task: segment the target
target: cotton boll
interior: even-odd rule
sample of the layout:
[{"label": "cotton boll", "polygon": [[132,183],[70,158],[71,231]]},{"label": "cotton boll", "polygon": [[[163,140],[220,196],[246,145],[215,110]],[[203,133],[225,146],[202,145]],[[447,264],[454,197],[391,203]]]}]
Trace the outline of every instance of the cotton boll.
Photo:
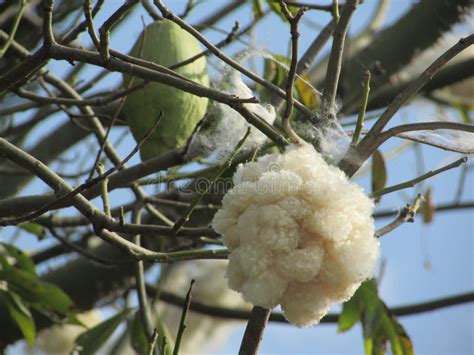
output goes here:
[{"label": "cotton boll", "polygon": [[[215,230],[223,235],[224,241],[230,251],[227,275],[229,287],[242,293],[244,299],[256,305],[270,308],[280,304],[288,320],[299,326],[306,326],[317,323],[328,310],[331,303],[344,301],[350,297],[364,280],[372,277],[379,252],[379,242],[375,237],[372,215],[374,204],[364,193],[362,189],[347,179],[341,170],[327,164],[311,145],[288,146],[284,154],[275,153],[261,157],[257,161],[239,166],[234,178],[235,187],[224,197],[223,207],[215,216],[212,223]],[[244,187],[249,182],[258,187],[256,191]],[[230,234],[232,243],[226,244]]]}]

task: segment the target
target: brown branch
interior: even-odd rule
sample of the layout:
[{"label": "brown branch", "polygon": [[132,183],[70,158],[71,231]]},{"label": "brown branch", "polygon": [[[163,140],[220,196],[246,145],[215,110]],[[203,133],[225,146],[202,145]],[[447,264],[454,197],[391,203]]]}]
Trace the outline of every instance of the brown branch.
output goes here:
[{"label": "brown branch", "polygon": [[[466,59],[445,66],[418,92],[427,95],[433,91],[453,84],[465,80],[469,77],[474,76],[474,59]],[[380,86],[377,89],[371,96],[368,105],[368,109],[371,110],[387,106],[393,100],[396,95],[404,90],[413,83],[414,79],[409,80],[396,83],[387,83],[386,85]],[[357,105],[349,102],[343,107],[343,112],[349,114],[354,112]]]},{"label": "brown branch", "polygon": [[[240,25],[238,21],[236,21],[233,28],[231,30],[224,40],[220,41],[219,43],[215,44],[216,48],[221,49],[231,43],[234,39],[250,30],[255,24],[253,21],[246,29],[246,31],[240,31],[239,35],[237,32],[239,29]],[[212,53],[208,50],[205,50],[183,61],[170,66],[168,68],[173,70],[191,63],[204,56],[208,56]]]},{"label": "brown branch", "polygon": [[243,5],[246,4],[246,0],[234,0],[231,1],[223,7],[217,10],[199,23],[193,26],[199,31],[201,31],[207,28],[212,26],[237,9]]},{"label": "brown branch", "polygon": [[[455,24],[461,22],[465,16],[469,16],[469,11],[473,5],[472,0],[458,0],[454,1],[436,0],[420,0],[413,3],[413,6],[394,23],[379,31],[366,46],[349,58],[345,66],[345,76],[342,83],[344,92],[358,94],[356,88],[360,87],[363,72],[368,69],[374,74],[373,81],[374,93],[381,86],[389,82],[391,78],[410,63],[415,57],[434,44],[443,34],[448,32]],[[361,98],[354,98],[351,102],[359,102]]]},{"label": "brown branch", "polygon": [[84,15],[88,33],[95,48],[99,51],[100,49],[100,41],[98,37],[97,36],[93,20],[92,7],[92,3],[91,5],[92,0],[85,0],[83,6]]},{"label": "brown branch", "polygon": [[324,84],[323,95],[321,99],[321,106],[320,110],[324,116],[328,115],[333,116],[339,78],[341,70],[341,66],[345,40],[351,18],[355,10],[359,0],[348,0],[342,9],[340,19],[337,23],[333,35],[334,39],[329,58],[328,67]]},{"label": "brown branch", "polygon": [[[86,19],[79,24],[66,35],[66,36],[59,40],[60,43],[64,45],[68,44],[75,40],[80,33],[87,29],[88,25],[87,19]],[[95,5],[91,12],[91,19],[93,19],[97,13],[98,13],[102,6],[105,1],[106,0],[98,0]]]},{"label": "brown branch", "polygon": [[[318,10],[322,11],[331,12],[333,11],[333,6],[332,4],[328,5],[321,5],[303,2],[294,1],[290,0],[283,0],[284,3],[289,7],[297,7],[301,8],[303,7],[312,10]],[[271,0],[275,2],[279,2],[281,0]],[[345,5],[341,4],[340,3],[339,8],[340,8]]]},{"label": "brown branch", "polygon": [[[192,35],[217,57],[235,69],[249,78],[277,95],[281,96],[282,98],[286,98],[286,93],[277,86],[246,68],[233,59],[226,55],[209,41],[196,29],[175,15],[159,0],[154,0],[154,4],[159,8],[164,18],[171,20],[177,24]],[[310,118],[313,117],[312,112],[306,108],[303,104],[296,100],[295,101],[295,106],[301,113]]]},{"label": "brown branch", "polygon": [[[394,307],[390,307],[390,312],[396,316],[405,316],[438,310],[443,308],[467,303],[474,302],[474,292],[468,292],[468,293],[441,298],[419,303],[399,306]],[[250,316],[250,312],[248,310],[228,308],[210,305],[196,301],[192,301],[190,305],[190,310],[200,314],[218,318],[241,320],[248,320]],[[180,306],[183,304],[183,298],[167,291],[161,291],[160,296],[160,300],[173,305]],[[337,323],[340,314],[329,313],[321,319],[320,323],[323,324]],[[268,321],[280,323],[288,323],[283,314],[276,312],[272,312]],[[151,296],[155,294],[156,290],[153,286],[147,285],[147,291]]]},{"label": "brown branch", "polygon": [[431,146],[444,150],[464,154],[474,154],[474,148],[466,148],[449,145],[441,143],[424,138],[420,136],[412,135],[414,134],[398,133],[396,137],[412,141]]},{"label": "brown branch", "polygon": [[[158,172],[183,163],[182,150],[178,149],[166,153],[160,156],[138,164],[117,172],[109,177],[109,191],[121,187],[127,186],[135,180],[153,173]],[[0,217],[5,216],[17,215],[26,211],[34,210],[56,199],[53,193],[43,195],[20,197],[4,200],[0,200]],[[83,196],[89,199],[96,197],[100,194],[100,190],[96,184],[89,189],[83,192]],[[62,208],[70,204],[60,204],[55,208]]]},{"label": "brown branch", "polygon": [[[416,94],[447,62],[460,52],[474,43],[474,34],[462,39],[448,50],[430,65],[413,83],[397,96],[387,108],[365,136],[356,147],[351,147],[345,158],[339,163],[339,168],[345,172],[348,176],[352,176],[358,169],[363,162],[368,159],[378,146],[377,144],[380,143],[379,134],[391,119],[399,110],[399,109],[413,98]],[[358,157],[357,161],[352,161],[346,157],[354,156]]]},{"label": "brown branch", "polygon": [[407,222],[414,222],[414,217],[418,211],[421,205],[422,199],[422,195],[418,194],[416,198],[412,204],[407,204],[406,206],[400,213],[396,219],[387,225],[379,229],[375,233],[376,237],[378,238],[384,235],[389,233],[403,224]]},{"label": "brown branch", "polygon": [[293,16],[286,6],[283,0],[280,4],[282,11],[290,24],[291,40],[292,45],[291,56],[291,61],[288,76],[286,82],[286,105],[282,120],[282,127],[294,144],[301,144],[304,142],[292,128],[289,121],[293,111],[294,102],[293,93],[293,89],[298,61],[298,39],[300,35],[298,28],[298,23],[304,14],[305,8],[300,8],[295,16]]},{"label": "brown branch", "polygon": [[116,267],[119,265],[137,263],[134,259],[123,260],[109,259],[103,258],[99,256],[92,253],[86,249],[85,249],[77,243],[71,242],[66,238],[60,235],[52,228],[48,228],[48,230],[53,237],[64,247],[60,249],[64,252],[66,252],[69,250],[77,253],[92,261],[97,263],[102,266],[111,268]]},{"label": "brown branch", "polygon": [[104,21],[103,25],[99,28],[100,44],[99,51],[103,57],[104,61],[108,61],[110,57],[109,49],[110,39],[110,30],[114,24],[122,18],[132,7],[138,3],[138,0],[126,0],[108,19]]},{"label": "brown branch", "polygon": [[404,189],[416,186],[418,183],[434,176],[441,173],[460,166],[462,164],[466,164],[467,160],[468,160],[466,156],[457,160],[452,163],[435,170],[430,171],[415,178],[392,186],[386,187],[380,190],[372,192],[369,197],[376,198],[380,196]]},{"label": "brown branch", "polygon": [[141,89],[149,83],[145,81],[141,83],[129,88],[119,91],[114,94],[110,95],[106,97],[100,97],[80,99],[75,99],[60,97],[47,97],[41,96],[29,91],[22,89],[17,89],[11,90],[20,97],[34,101],[45,105],[49,104],[53,104],[69,106],[103,106],[107,105],[112,102],[120,99],[132,93]]},{"label": "brown branch", "polygon": [[431,130],[440,130],[442,129],[460,131],[474,133],[474,125],[455,122],[443,121],[436,121],[434,122],[426,122],[407,124],[396,126],[389,129],[379,134],[375,139],[373,144],[378,147],[390,138],[399,135],[403,133],[416,131]]},{"label": "brown branch", "polygon": [[299,75],[302,75],[306,73],[330,37],[333,33],[334,29],[334,20],[331,20],[319,33],[302,56],[299,61],[295,72]]},{"label": "brown branch", "polygon": [[271,314],[271,310],[263,308],[258,306],[254,306],[249,316],[249,318],[242,341],[239,352],[239,355],[252,355],[257,354],[259,346],[263,337],[264,330]]}]

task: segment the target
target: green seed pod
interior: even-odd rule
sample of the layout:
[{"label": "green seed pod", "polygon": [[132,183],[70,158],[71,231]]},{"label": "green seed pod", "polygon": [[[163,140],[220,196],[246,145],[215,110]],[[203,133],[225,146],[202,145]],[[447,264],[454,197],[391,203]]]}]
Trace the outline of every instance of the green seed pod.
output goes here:
[{"label": "green seed pod", "polygon": [[[140,141],[153,127],[161,112],[164,114],[158,126],[140,149],[141,160],[146,160],[159,155],[174,148],[184,145],[196,125],[206,112],[208,99],[193,95],[167,85],[151,82],[142,89],[129,95],[124,104],[124,111],[127,117],[129,126],[136,141]],[[163,20],[148,25],[136,42],[130,55],[165,66],[170,66],[187,59],[201,52],[201,47],[194,37],[171,21]],[[206,59],[204,56],[191,63],[177,69],[176,72],[202,85],[209,86],[209,79],[207,74]],[[124,87],[128,86],[130,82],[130,76],[124,76]],[[132,86],[144,81],[134,77]]]}]

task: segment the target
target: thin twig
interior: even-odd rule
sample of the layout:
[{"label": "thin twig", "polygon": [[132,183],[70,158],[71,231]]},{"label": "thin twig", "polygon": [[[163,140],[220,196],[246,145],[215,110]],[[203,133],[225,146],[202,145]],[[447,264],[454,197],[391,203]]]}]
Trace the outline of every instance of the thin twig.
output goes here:
[{"label": "thin twig", "polygon": [[401,225],[407,222],[414,222],[414,217],[418,211],[421,206],[421,204],[423,197],[419,193],[412,204],[407,204],[406,206],[400,213],[396,219],[387,225],[379,229],[375,232],[375,236],[378,238],[392,231]]},{"label": "thin twig", "polygon": [[[444,212],[474,209],[474,201],[469,201],[461,203],[449,203],[436,205],[434,209],[435,213]],[[373,216],[375,219],[379,219],[391,217],[398,215],[397,209],[392,209],[390,210],[383,210],[375,212]]]},{"label": "thin twig", "polygon": [[198,4],[194,1],[196,0],[188,0],[187,3],[186,7],[183,12],[183,13],[179,15],[180,18],[185,19],[195,7]]},{"label": "thin twig", "polygon": [[[290,0],[283,0],[284,3],[289,7],[300,7],[298,8],[304,7],[310,10],[317,10],[329,12],[332,12],[334,8],[334,5],[321,5],[310,3],[301,2]],[[271,1],[278,2],[282,0],[280,0],[273,0]],[[339,7],[343,6],[342,4],[337,6],[339,6]]]},{"label": "thin twig", "polygon": [[[231,43],[237,36],[243,34],[255,24],[253,22],[247,27],[246,31],[241,31],[238,35],[237,32],[239,29],[240,25],[238,21],[236,21],[233,27],[225,39],[216,44],[215,46],[220,49]],[[169,69],[174,70],[178,68],[186,65],[192,63],[201,57],[210,55],[212,53],[208,50],[206,50],[193,56],[183,61],[170,66],[169,65]]]},{"label": "thin twig", "polygon": [[133,92],[138,91],[148,84],[146,81],[135,85],[132,87],[128,87],[113,94],[106,97],[100,97],[85,99],[75,99],[59,97],[46,97],[38,95],[24,89],[20,89],[12,90],[20,97],[44,104],[53,104],[71,106],[69,105],[80,106],[104,106],[116,100],[121,99]]},{"label": "thin twig", "polygon": [[[192,35],[214,54],[217,57],[252,80],[278,95],[286,99],[286,93],[277,86],[246,68],[233,59],[226,55],[209,41],[196,29],[175,15],[159,0],[154,0],[154,4],[158,7],[164,17],[174,22]],[[301,113],[310,118],[314,116],[312,112],[305,107],[301,102],[295,100],[295,106]]]},{"label": "thin twig", "polygon": [[415,142],[435,147],[443,150],[448,151],[469,155],[474,153],[474,147],[472,148],[445,144],[432,140],[426,138],[415,134],[403,133],[399,133],[395,137]]},{"label": "thin twig", "polygon": [[173,230],[176,234],[189,219],[195,208],[206,194],[207,194],[212,186],[227,169],[231,166],[232,162],[240,151],[249,135],[252,129],[248,128],[245,134],[238,143],[235,148],[228,160],[222,166],[214,175],[207,185],[203,192],[198,194],[198,195],[191,203],[188,209],[174,225]]},{"label": "thin twig", "polygon": [[467,132],[474,133],[474,124],[468,124],[456,122],[444,121],[436,121],[432,122],[424,122],[408,124],[405,124],[393,127],[383,132],[378,134],[373,143],[374,146],[378,147],[390,138],[398,135],[402,133],[417,131],[430,130],[439,130],[443,129],[461,131]]},{"label": "thin twig", "polygon": [[98,37],[97,36],[93,20],[92,9],[92,1],[90,0],[85,0],[83,6],[84,15],[88,33],[95,48],[99,51],[100,49],[100,41]]},{"label": "thin twig", "polygon": [[155,350],[156,345],[158,340],[158,332],[156,328],[153,331],[153,332],[150,342],[149,340],[148,355],[153,355]]},{"label": "thin twig", "polygon": [[[84,21],[79,24],[74,28],[65,36],[59,41],[61,44],[65,45],[75,40],[79,34],[88,28],[88,22],[87,17]],[[92,20],[101,8],[105,0],[98,0],[95,5],[91,12],[91,18]]]},{"label": "thin twig", "polygon": [[298,63],[296,70],[297,75],[302,75],[306,73],[330,37],[333,33],[334,27],[334,22],[332,19],[319,33],[303,55],[301,57]]},{"label": "thin twig", "polygon": [[201,31],[212,26],[243,5],[246,4],[246,0],[234,0],[231,1],[223,7],[218,9],[212,13],[206,18],[199,23],[194,26],[198,31]]},{"label": "thin twig", "polygon": [[[130,264],[135,263],[135,259],[121,260],[116,259],[112,260],[104,258],[94,254],[78,245],[78,243],[71,242],[66,238],[60,235],[56,232],[54,228],[49,227],[47,228],[51,235],[60,242],[60,244],[66,248],[66,250],[70,250],[76,252],[81,255],[92,261],[101,265],[105,267],[115,267],[126,264]],[[55,255],[49,255],[52,256],[57,256]]]},{"label": "thin twig", "polygon": [[450,164],[438,169],[430,171],[422,175],[408,181],[385,188],[371,193],[371,197],[376,198],[386,194],[408,188],[413,187],[422,181],[441,173],[457,167],[467,162],[467,157],[463,157]]},{"label": "thin twig", "polygon": [[155,11],[155,10],[151,5],[149,1],[150,0],[141,0],[142,5],[143,7],[149,15],[154,21],[159,21],[164,19]]},{"label": "thin twig", "polygon": [[[474,43],[474,34],[461,39],[454,45],[432,63],[422,74],[400,93],[395,98],[390,104],[365,136],[356,147],[350,148],[346,156],[339,164],[339,168],[345,172],[347,176],[352,176],[359,168],[377,148],[380,140],[379,136],[383,129],[404,104],[409,102],[439,71],[446,63],[459,53]],[[357,162],[346,157],[358,156]]]},{"label": "thin twig", "polygon": [[54,4],[54,0],[45,0],[43,9],[44,13],[43,26],[43,47],[48,49],[56,43],[53,32],[52,23]]},{"label": "thin twig", "polygon": [[38,217],[57,206],[66,203],[85,190],[99,183],[104,179],[108,178],[112,173],[118,170],[128,162],[138,151],[141,146],[149,137],[159,124],[162,114],[161,114],[149,132],[143,137],[129,154],[118,164],[112,167],[104,173],[94,178],[87,181],[66,194],[44,205],[35,211],[8,219],[0,219],[0,223],[11,225],[34,219]]},{"label": "thin twig", "polygon": [[289,121],[293,111],[294,100],[293,95],[293,89],[298,61],[298,41],[299,35],[298,24],[301,18],[304,14],[305,8],[299,8],[297,14],[293,16],[286,6],[283,0],[280,4],[282,11],[290,24],[291,40],[292,46],[290,67],[286,83],[286,107],[282,119],[282,126],[285,131],[293,143],[299,145],[304,142],[292,128]]},{"label": "thin twig", "polygon": [[[135,275],[136,289],[138,297],[139,305],[139,310],[140,318],[145,334],[148,339],[151,339],[154,329],[151,317],[151,312],[148,301],[145,287],[144,264],[142,260],[136,262],[135,267]],[[134,209],[132,214],[132,218],[131,222],[134,224],[141,224],[141,206],[137,205]],[[136,234],[133,239],[135,244],[138,246],[141,246],[141,234]]]},{"label": "thin twig", "polygon": [[14,20],[14,21],[6,42],[0,48],[0,60],[6,52],[13,41],[14,38],[20,22],[27,5],[27,0],[20,0],[19,8]]},{"label": "thin twig", "polygon": [[[110,204],[108,196],[108,181],[107,177],[106,177],[99,182],[101,191],[101,197],[103,202],[103,206],[104,212],[108,217],[111,217]],[[100,176],[104,174],[104,165],[99,162],[97,165],[97,172]]]},{"label": "thin twig", "polygon": [[[328,64],[327,74],[324,83],[323,95],[321,101],[321,113],[325,116],[334,114],[334,109],[340,73],[345,40],[351,17],[357,6],[358,0],[348,0],[342,10],[340,19],[336,26],[333,37],[334,37]],[[326,119],[331,119],[331,117],[323,117]]]},{"label": "thin twig", "polygon": [[[474,292],[467,292],[467,293],[431,300],[419,303],[390,307],[390,312],[396,316],[405,316],[434,311],[446,307],[464,304],[474,302]],[[196,301],[192,301],[190,305],[190,310],[200,314],[223,319],[248,320],[250,316],[250,311],[243,309],[239,309],[229,308],[207,304]],[[161,301],[174,305],[181,306],[185,300],[180,296],[166,291],[162,291],[158,297]],[[339,314],[329,313],[321,319],[320,323],[325,324],[338,323]],[[268,321],[280,323],[288,323],[285,317],[280,312],[272,312]],[[153,296],[156,292],[156,287],[147,284],[147,291]]]},{"label": "thin twig", "polygon": [[132,7],[138,3],[138,0],[126,0],[108,19],[104,21],[103,25],[100,27],[99,31],[100,41],[100,45],[99,50],[105,62],[107,62],[110,58],[109,48],[110,40],[110,30],[114,24],[122,18]]},{"label": "thin twig", "polygon": [[181,342],[183,334],[187,326],[186,325],[186,320],[191,301],[191,294],[193,285],[195,281],[195,279],[191,280],[189,288],[182,308],[182,312],[180,320],[179,326],[173,351],[173,355],[178,355]]}]

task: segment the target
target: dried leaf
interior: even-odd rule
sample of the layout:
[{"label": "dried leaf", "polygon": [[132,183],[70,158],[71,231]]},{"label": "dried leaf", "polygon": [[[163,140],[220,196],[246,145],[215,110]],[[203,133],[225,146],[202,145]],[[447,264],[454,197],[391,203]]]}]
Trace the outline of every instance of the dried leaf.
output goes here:
[{"label": "dried leaf", "polygon": [[424,201],[421,207],[421,211],[423,218],[423,222],[427,224],[431,223],[433,220],[436,207],[433,201],[432,192],[431,186],[425,191],[424,196]]}]

